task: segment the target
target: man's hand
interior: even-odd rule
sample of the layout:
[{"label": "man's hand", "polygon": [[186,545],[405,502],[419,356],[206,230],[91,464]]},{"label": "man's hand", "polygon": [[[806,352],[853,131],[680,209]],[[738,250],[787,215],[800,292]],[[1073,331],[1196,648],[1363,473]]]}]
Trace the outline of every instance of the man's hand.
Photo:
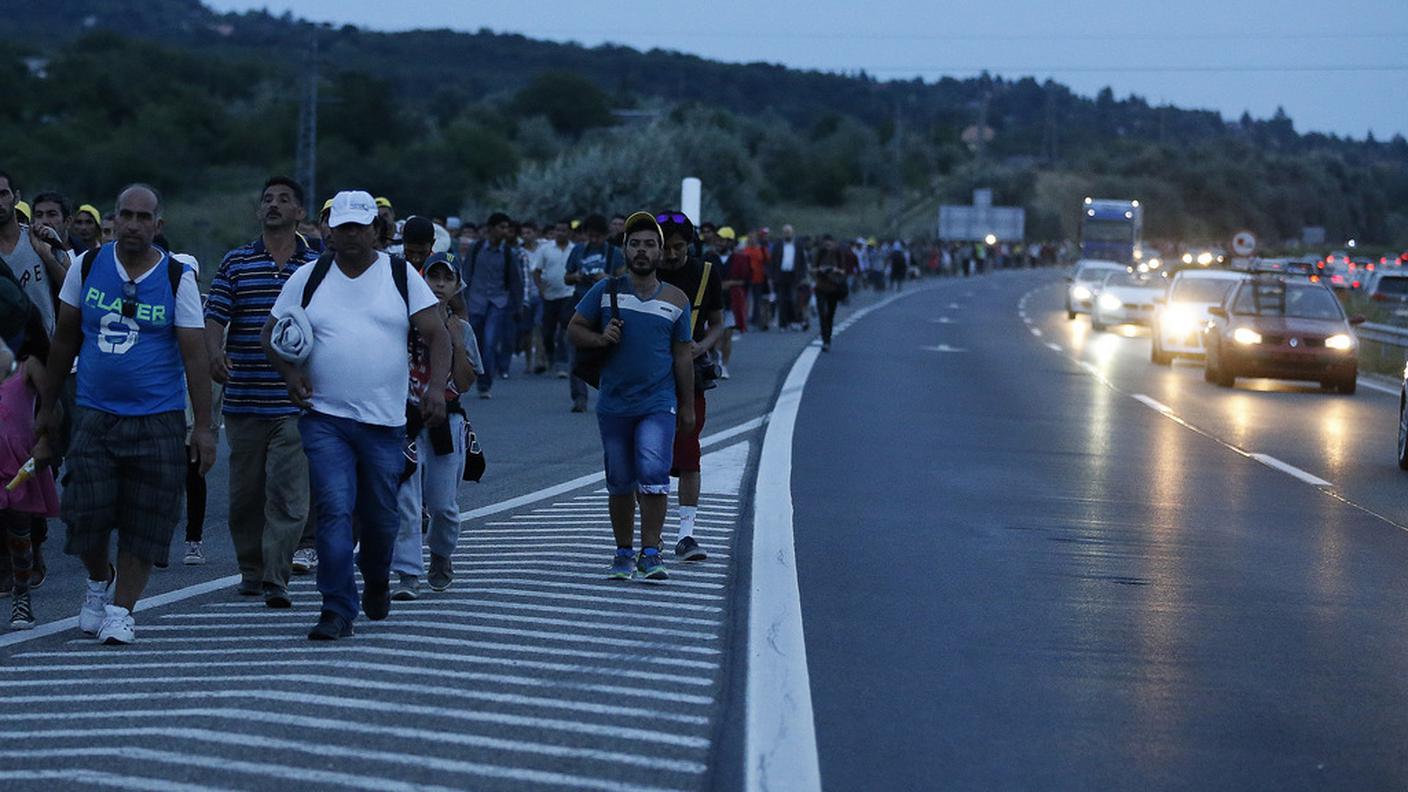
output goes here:
[{"label": "man's hand", "polygon": [[31,456],[35,461],[37,470],[50,466],[55,460],[55,455],[53,451],[47,435],[41,435],[31,451]]},{"label": "man's hand", "polygon": [[696,341],[691,341],[690,348],[690,353],[692,358],[697,358],[707,352],[709,348]]},{"label": "man's hand", "polygon": [[53,250],[60,251],[64,250],[64,245],[62,239],[56,230],[46,225],[31,226],[31,230],[37,238],[46,243]]},{"label": "man's hand", "polygon": [[211,350],[210,361],[210,375],[213,381],[223,385],[228,383],[232,364],[230,360],[223,350]]},{"label": "man's hand", "polygon": [[446,404],[443,392],[432,387],[421,397],[420,404],[421,414],[427,427],[437,426],[446,420]]},{"label": "man's hand", "polygon": [[199,463],[200,475],[205,476],[214,465],[216,458],[216,442],[213,429],[208,426],[197,426],[192,430],[191,445],[189,461],[193,463]]},{"label": "man's hand", "polygon": [[306,375],[300,370],[293,370],[287,377],[287,389],[291,400],[299,407],[305,409],[312,409],[310,400],[313,393],[313,389]]},{"label": "man's hand", "polygon": [[606,326],[600,334],[602,341],[601,347],[610,346],[619,343],[622,336],[623,320],[618,318],[610,320]]},{"label": "man's hand", "polygon": [[679,410],[677,417],[677,433],[687,435],[692,433],[694,429],[696,420],[693,404],[689,404]]}]

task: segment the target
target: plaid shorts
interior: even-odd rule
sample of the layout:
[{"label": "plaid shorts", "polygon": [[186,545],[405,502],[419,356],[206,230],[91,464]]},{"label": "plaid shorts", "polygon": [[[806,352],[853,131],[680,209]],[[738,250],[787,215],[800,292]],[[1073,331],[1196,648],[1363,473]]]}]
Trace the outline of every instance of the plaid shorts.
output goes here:
[{"label": "plaid shorts", "polygon": [[184,414],[176,411],[147,416],[123,416],[80,408],[75,416],[72,439],[65,463],[68,472],[61,498],[61,515],[69,530],[64,552],[77,556],[108,547],[112,530],[118,529],[118,549],[150,563],[167,557],[175,527],[181,519],[187,466]]}]

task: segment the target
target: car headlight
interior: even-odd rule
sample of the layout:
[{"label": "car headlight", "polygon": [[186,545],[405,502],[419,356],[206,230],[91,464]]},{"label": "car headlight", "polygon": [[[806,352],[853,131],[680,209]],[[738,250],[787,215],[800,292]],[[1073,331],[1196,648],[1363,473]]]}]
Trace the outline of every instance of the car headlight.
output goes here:
[{"label": "car headlight", "polygon": [[1188,308],[1176,307],[1169,309],[1163,319],[1163,324],[1169,334],[1177,336],[1184,336],[1197,330],[1200,324],[1198,316]]},{"label": "car headlight", "polygon": [[1087,300],[1091,298],[1092,294],[1089,288],[1081,285],[1077,285],[1072,288],[1072,296],[1078,300]]},{"label": "car headlight", "polygon": [[1236,343],[1244,345],[1254,345],[1262,343],[1262,337],[1260,333],[1245,327],[1238,327],[1233,334],[1233,339]]},{"label": "car headlight", "polygon": [[1347,334],[1337,334],[1329,337],[1325,341],[1325,346],[1330,349],[1344,351],[1353,349],[1355,344],[1354,338]]},{"label": "car headlight", "polygon": [[1124,305],[1121,299],[1114,295],[1109,293],[1105,293],[1099,296],[1099,307],[1103,310],[1110,311],[1119,310]]}]

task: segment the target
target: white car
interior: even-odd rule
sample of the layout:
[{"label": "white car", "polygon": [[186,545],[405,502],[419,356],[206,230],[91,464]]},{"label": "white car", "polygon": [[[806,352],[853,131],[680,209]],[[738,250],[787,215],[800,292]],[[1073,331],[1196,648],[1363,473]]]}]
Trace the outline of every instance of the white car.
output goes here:
[{"label": "white car", "polygon": [[1110,325],[1127,324],[1149,324],[1153,316],[1155,299],[1164,295],[1164,283],[1161,277],[1144,273],[1122,271],[1107,273],[1094,295],[1094,305],[1091,312],[1091,327],[1096,330],[1103,330]]},{"label": "white car", "polygon": [[1203,330],[1211,319],[1209,309],[1222,303],[1232,288],[1237,283],[1247,278],[1247,273],[1223,270],[1190,269],[1177,272],[1171,281],[1166,299],[1156,301],[1152,325],[1151,361],[1158,365],[1169,365],[1175,357],[1204,357]]},{"label": "white car", "polygon": [[1091,314],[1095,294],[1104,278],[1111,272],[1128,272],[1128,266],[1112,261],[1093,259],[1083,259],[1076,262],[1073,274],[1067,278],[1066,301],[1066,308],[1068,319],[1074,319],[1078,313]]}]

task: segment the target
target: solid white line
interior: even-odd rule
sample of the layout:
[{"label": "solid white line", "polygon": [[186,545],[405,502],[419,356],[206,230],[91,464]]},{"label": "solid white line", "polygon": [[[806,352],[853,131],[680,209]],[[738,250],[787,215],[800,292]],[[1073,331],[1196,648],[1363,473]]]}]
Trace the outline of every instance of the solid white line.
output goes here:
[{"label": "solid white line", "polygon": [[1166,415],[1170,415],[1174,414],[1174,410],[1170,407],[1144,394],[1133,394],[1132,398],[1161,413]]},{"label": "solid white line", "polygon": [[[618,665],[609,667],[476,655],[460,652],[450,653],[430,652],[410,649],[348,644],[358,638],[344,639],[335,650],[341,657],[350,654],[367,654],[388,658],[394,663],[409,659],[423,659],[439,663],[474,664],[509,667],[516,670],[535,669],[578,675],[584,674],[627,678],[672,685],[693,685],[703,687],[712,685],[712,680],[697,676],[643,671]],[[284,641],[282,645],[262,647],[224,647],[212,649],[123,649],[120,656],[129,657],[156,656],[168,658],[175,656],[197,656],[222,658],[237,655],[268,655],[287,656],[295,645]],[[111,658],[115,655],[109,648],[93,650],[73,649],[49,652],[28,652],[17,656],[23,659],[41,659],[66,660],[76,658]]]},{"label": "solid white line", "polygon": [[305,767],[249,762],[223,757],[208,757],[190,753],[154,750],[132,746],[118,747],[30,748],[19,750],[0,750],[0,758],[29,762],[52,759],[103,758],[134,760],[145,763],[160,763],[192,768],[239,773],[285,779],[302,784],[316,783],[372,790],[401,790],[405,792],[417,792],[421,790],[449,790],[445,787],[430,787],[396,781],[392,779],[340,773]]},{"label": "solid white line", "polygon": [[1058,344],[1049,342],[1045,344],[1048,348],[1056,352],[1060,353],[1064,351],[1062,347]]},{"label": "solid white line", "polygon": [[1248,453],[1249,457],[1270,467],[1292,476],[1316,487],[1333,487],[1332,483],[1269,455],[1260,453]]},{"label": "solid white line", "polygon": [[1033,327],[1029,329],[1033,336],[1039,338],[1043,336],[1043,332],[1037,328]]},{"label": "solid white line", "polygon": [[[291,667],[304,672],[319,667],[327,667],[330,673],[351,670],[367,671],[383,677],[394,664],[350,660],[345,657],[324,660],[307,656],[295,660],[264,659],[253,665],[248,660],[204,660],[197,662],[184,662],[165,660],[154,662],[69,663],[58,665],[18,666],[0,666],[0,672],[34,674],[91,671],[113,672],[131,670],[187,670],[229,667],[252,672],[257,675],[262,668]],[[619,697],[658,698],[658,692],[649,688],[580,682],[505,674],[440,668],[433,664],[418,664],[414,673],[423,676],[436,676],[459,681],[481,682],[552,690],[561,689]],[[695,695],[671,691],[670,702],[712,707],[716,702],[712,696]],[[86,717],[107,718],[107,712],[85,713]],[[58,715],[51,711],[34,713],[39,718]],[[363,653],[376,654],[372,647],[362,647]],[[388,655],[395,650],[379,650]],[[124,715],[130,715],[133,711],[125,710]]]},{"label": "solid white line", "polygon": [[[539,598],[566,601],[600,603],[637,608],[658,608],[683,611],[718,613],[724,610],[718,606],[675,602],[660,602],[643,598],[629,598],[639,592],[658,592],[664,587],[647,585],[623,581],[612,584],[603,581],[603,591],[616,590],[619,596],[595,596],[499,587],[477,589],[467,593]],[[212,603],[206,607],[221,608],[250,608],[250,603]]]},{"label": "solid white line", "polygon": [[[604,608],[576,608],[559,604],[542,605],[475,598],[456,597],[452,594],[428,596],[416,601],[397,604],[416,610],[426,609],[435,612],[443,605],[456,605],[471,606],[478,612],[485,609],[492,609],[617,618],[627,621],[654,621],[720,628],[721,618],[703,618],[670,614],[652,614],[623,609],[632,607],[630,603],[617,603],[623,610]],[[246,615],[242,614],[211,613],[207,614],[190,614],[189,618],[224,618],[228,615]],[[268,613],[267,609],[261,607],[256,613]],[[453,592],[458,593],[477,593],[473,589],[468,592]],[[457,611],[446,609],[447,614]]]},{"label": "solid white line", "polygon": [[[281,620],[306,620],[308,615],[289,611],[267,611],[262,613],[234,614],[230,613],[210,614],[174,614],[162,617],[166,619],[199,620],[194,624],[167,622],[156,625],[142,625],[142,631],[159,630],[182,630],[250,629],[257,626],[268,629],[278,628]],[[513,624],[530,624],[610,631],[619,634],[621,627],[621,621],[601,622],[529,616],[521,614],[500,614],[477,611],[438,609],[419,610],[415,615],[421,617],[442,616],[469,621],[507,622]],[[715,641],[719,636],[713,633],[657,627],[652,627],[651,633],[702,641]],[[228,624],[228,623],[248,620],[250,624]],[[225,623],[198,623],[205,620]],[[630,619],[630,614],[621,614],[622,618]]]},{"label": "solid white line", "polygon": [[1362,377],[1358,379],[1358,386],[1365,388],[1396,396],[1401,395],[1401,387],[1393,387],[1385,385],[1370,379]]},{"label": "solid white line", "polygon": [[804,387],[820,353],[809,347],[796,360],[782,386],[764,439],[755,485],[751,588],[749,613],[745,745],[745,788],[751,792],[772,789],[820,791],[821,785],[795,553],[791,491],[793,436]]},{"label": "solid white line", "polygon": [[97,770],[83,769],[35,769],[31,770],[10,770],[0,771],[0,780],[27,781],[63,781],[72,783],[132,790],[151,790],[155,792],[221,792],[227,788],[174,782],[161,779],[115,774]]},{"label": "solid white line", "polygon": [[[420,742],[429,742],[549,756],[622,763],[646,767],[661,766],[674,772],[697,774],[708,769],[703,763],[648,755],[563,746],[469,734],[461,731],[449,732],[412,727],[392,726],[368,723],[351,723],[340,720],[281,713],[279,719],[282,725],[311,729],[357,734],[377,734]],[[123,718],[185,718],[233,720],[247,724],[268,717],[268,711],[232,708],[124,710]],[[72,721],[107,717],[107,713],[73,712],[13,713],[14,720],[41,720]]]},{"label": "solid white line", "polygon": [[321,686],[347,689],[423,694],[436,699],[456,698],[491,702],[502,705],[546,708],[622,718],[652,718],[696,726],[709,726],[708,716],[662,712],[658,706],[644,713],[636,705],[626,706],[564,699],[559,697],[531,696],[454,688],[441,685],[398,683],[345,675],[281,674],[258,674],[126,676],[98,681],[90,677],[38,680],[6,680],[7,688],[41,687],[56,685],[84,688],[119,686],[155,685],[185,689],[224,683],[252,683],[295,682],[314,688]]}]

